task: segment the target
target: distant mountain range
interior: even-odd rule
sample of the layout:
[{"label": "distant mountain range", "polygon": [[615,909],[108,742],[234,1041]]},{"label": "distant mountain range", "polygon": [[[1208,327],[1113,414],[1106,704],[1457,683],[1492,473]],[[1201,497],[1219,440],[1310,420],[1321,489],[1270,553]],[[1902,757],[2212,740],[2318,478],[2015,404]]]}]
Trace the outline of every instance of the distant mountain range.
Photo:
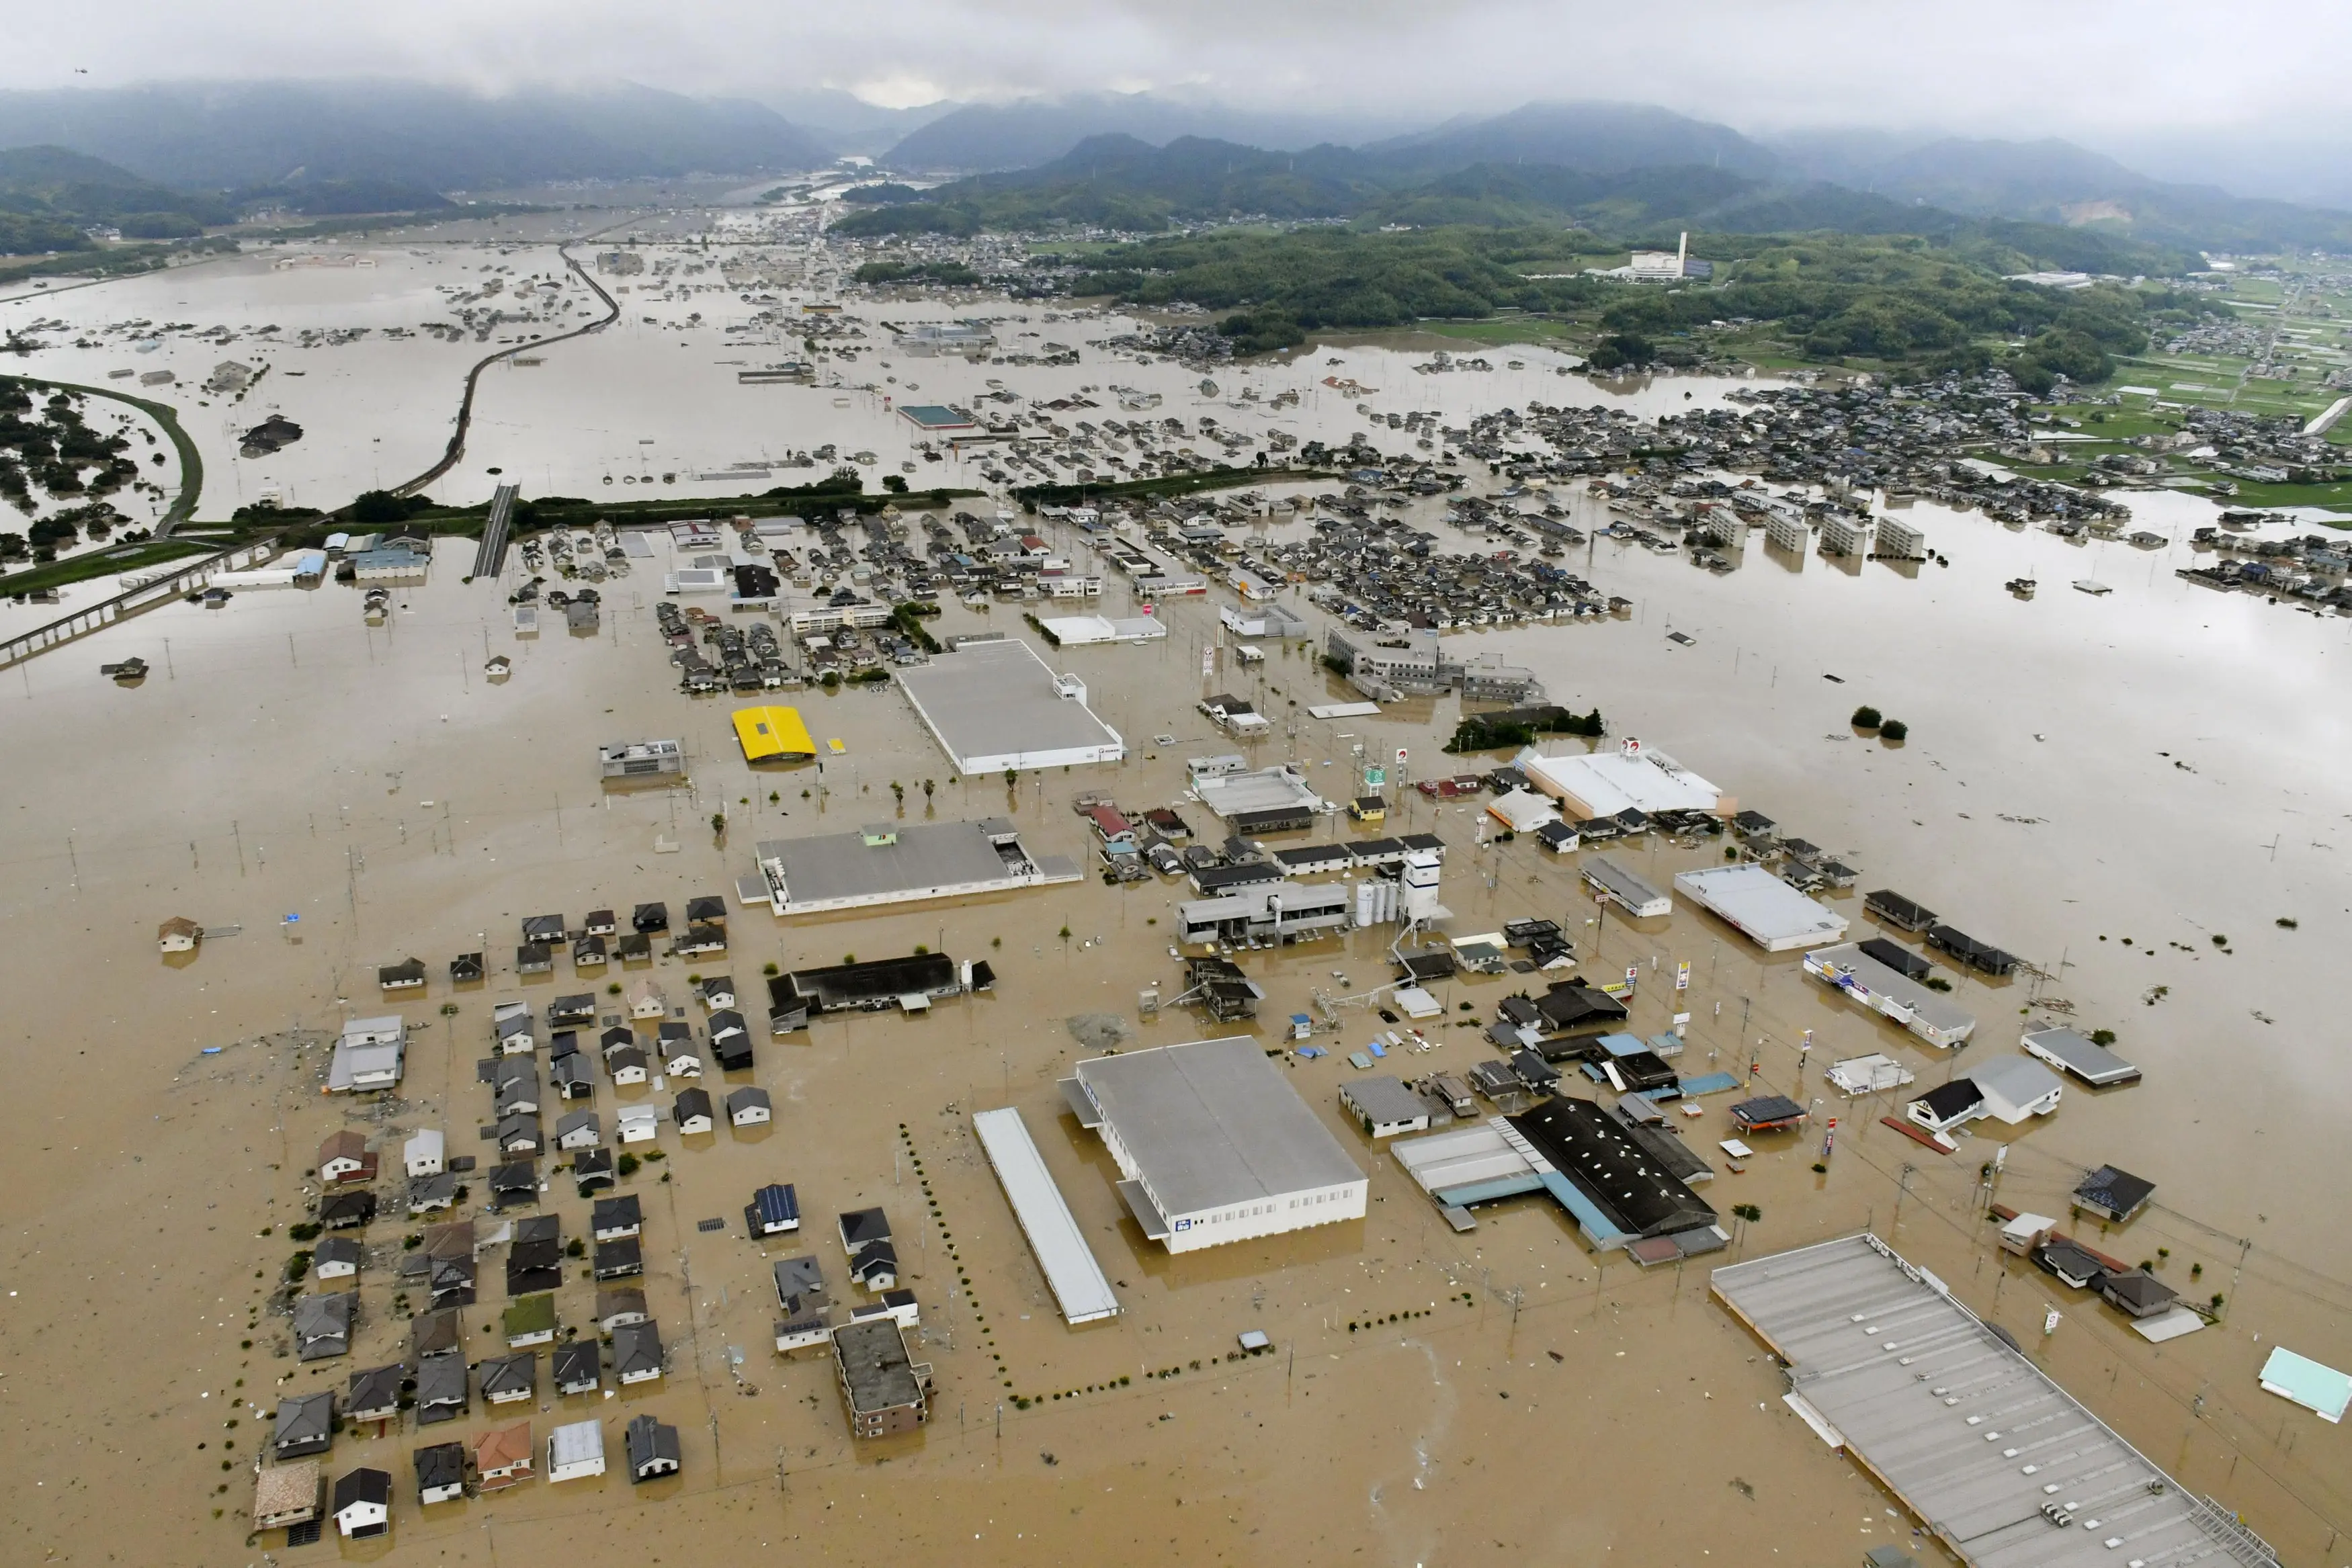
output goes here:
[{"label": "distant mountain range", "polygon": [[129,237],[147,239],[184,238],[201,234],[205,225],[230,222],[235,209],[218,196],[165,188],[99,159],[55,147],[38,146],[0,151],[0,255],[87,249],[92,244],[85,230],[100,226],[116,228]]},{"label": "distant mountain range", "polygon": [[1780,160],[1771,151],[1727,126],[1702,121],[1654,106],[1611,102],[1531,103],[1492,118],[1457,120],[1429,131],[1371,144],[1363,151],[1384,158],[1392,166],[1435,173],[1478,163],[1549,164],[1597,173],[1618,173],[1642,168],[1705,167],[1760,178],[1777,173]]},{"label": "distant mountain range", "polygon": [[772,103],[699,99],[624,83],[487,96],[414,83],[263,81],[0,93],[0,145],[103,160],[112,170],[0,190],[18,249],[77,224],[128,218],[163,234],[221,220],[219,206],[264,201],[312,215],[426,209],[442,194],[558,182],[711,172],[754,175],[821,167],[853,149],[908,175],[964,174],[919,202],[857,216],[870,233],[921,226],[1093,225],[1140,228],[1238,214],[1410,225],[1580,222],[1616,235],[1675,225],[1749,232],[1816,227],[1866,233],[1934,232],[1957,222],[2011,219],[2174,249],[2250,250],[2287,246],[2352,251],[2352,214],[2158,180],[2064,141],[1999,141],[1862,130],[1759,137],[1654,106],[1614,102],[1536,103],[1418,130],[1382,118],[1252,112],[1145,92],[886,110],[835,89],[784,89]]},{"label": "distant mountain range", "polygon": [[1156,146],[1187,137],[1239,142],[1276,151],[1296,151],[1323,143],[1346,143],[1396,134],[1411,122],[1402,117],[1272,114],[1191,102],[1148,93],[1106,94],[1052,99],[1024,99],[1000,105],[963,105],[930,120],[882,153],[877,161],[891,169],[919,172],[973,172],[1024,169],[1054,162],[1090,138],[1121,134]]},{"label": "distant mountain range", "polygon": [[2160,182],[2104,155],[2058,139],[2026,141],[1945,138],[1910,142],[1872,131],[1788,137],[1777,148],[1790,170],[1855,189],[1969,215],[1996,215],[2036,222],[2111,227],[2151,241],[2219,250],[2292,246],[2340,250],[2352,245],[2352,214],[2266,199],[2239,197],[2216,187]]},{"label": "distant mountain range", "polygon": [[444,192],[580,179],[677,175],[698,171],[752,173],[818,167],[835,156],[830,143],[764,106],[739,99],[704,100],[626,84],[578,89],[533,89],[495,98],[412,82],[179,84],[127,89],[0,92],[0,147],[49,144],[101,158],[163,184],[214,189],[327,180],[383,180]]},{"label": "distant mountain range", "polygon": [[[2352,251],[2352,214],[2155,180],[2073,143],[1902,137],[1866,131],[1790,137],[1769,145],[1724,127],[1641,104],[1538,104],[1350,148],[1322,144],[1286,153],[1224,140],[1176,137],[1158,161],[1143,156],[1155,138],[1132,131],[1094,135],[1020,171],[976,175],[940,188],[933,201],[1002,213],[982,221],[1010,227],[1024,210],[1057,221],[1118,225],[1117,214],[1190,222],[1243,212],[1290,218],[1348,216],[1399,223],[1538,222],[1568,215],[1763,232],[1810,226],[1868,233],[1933,232],[1938,223],[1991,217],[2078,228],[2174,249],[2252,250],[2288,246]],[[879,160],[889,168],[990,167],[1015,144],[991,131],[1013,123],[1007,110],[977,120],[960,111],[933,121]],[[1035,106],[1017,123],[1038,133],[1033,151],[1085,122],[1084,105]],[[1605,188],[1562,175],[1626,177],[1652,175]],[[960,127],[977,125],[992,133],[959,141]],[[1122,117],[1139,112],[1135,102],[1118,100]]]},{"label": "distant mountain range", "polygon": [[182,239],[201,235],[207,226],[227,225],[264,209],[312,217],[446,210],[455,205],[438,193],[421,187],[374,178],[313,180],[214,192],[163,186],[105,161],[52,145],[0,150],[0,256],[89,249],[91,229],[112,228],[129,239]]},{"label": "distant mountain range", "polygon": [[1429,156],[1424,141],[1369,151],[1323,145],[1291,154],[1189,137],[1158,149],[1130,136],[1091,137],[1061,159],[1034,169],[979,175],[918,192],[899,183],[875,190],[876,202],[837,222],[837,232],[865,235],[1089,227],[1137,232],[1250,216],[1291,222],[1339,219],[1359,228],[1525,225],[1584,227],[1613,243],[1673,245],[1678,229],[1749,235],[1816,231],[1990,241],[2017,256],[2021,267],[2126,273],[2172,273],[2195,264],[2187,251],[2148,245],[2109,227],[2023,223],[1903,202],[1822,182],[1761,178],[1707,164],[1591,171],[1549,162],[1481,162],[1424,178]]}]

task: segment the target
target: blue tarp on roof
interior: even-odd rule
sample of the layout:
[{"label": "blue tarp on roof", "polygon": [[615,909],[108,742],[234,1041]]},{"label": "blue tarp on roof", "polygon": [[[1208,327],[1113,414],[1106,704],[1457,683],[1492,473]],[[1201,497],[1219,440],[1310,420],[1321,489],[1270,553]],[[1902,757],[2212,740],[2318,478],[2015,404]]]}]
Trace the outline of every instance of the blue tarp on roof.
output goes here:
[{"label": "blue tarp on roof", "polygon": [[1432,1197],[1441,1206],[1468,1207],[1476,1204],[1542,1190],[1545,1183],[1532,1171],[1433,1191]]},{"label": "blue tarp on roof", "polygon": [[[1699,1077],[1680,1080],[1679,1093],[1685,1098],[1732,1091],[1740,1087],[1740,1079],[1727,1072],[1717,1072]],[[1673,1097],[1675,1090],[1654,1090],[1642,1092],[1647,1098]]]},{"label": "blue tarp on roof", "polygon": [[1597,1207],[1561,1175],[1556,1172],[1541,1173],[1543,1186],[1576,1218],[1588,1238],[1595,1246],[1605,1248],[1621,1245],[1635,1239],[1631,1234],[1621,1230],[1609,1221]]}]

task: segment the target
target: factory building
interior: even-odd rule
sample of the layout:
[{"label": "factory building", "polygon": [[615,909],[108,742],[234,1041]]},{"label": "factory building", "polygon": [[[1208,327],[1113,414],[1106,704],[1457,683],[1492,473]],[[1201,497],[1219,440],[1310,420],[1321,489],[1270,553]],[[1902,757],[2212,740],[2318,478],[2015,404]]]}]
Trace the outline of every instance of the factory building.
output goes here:
[{"label": "factory building", "polygon": [[1369,1181],[1254,1039],[1236,1037],[1138,1051],[1081,1061],[1062,1090],[1081,1124],[1097,1131],[1125,1176],[1117,1189],[1147,1237],[1178,1253],[1364,1218]]}]

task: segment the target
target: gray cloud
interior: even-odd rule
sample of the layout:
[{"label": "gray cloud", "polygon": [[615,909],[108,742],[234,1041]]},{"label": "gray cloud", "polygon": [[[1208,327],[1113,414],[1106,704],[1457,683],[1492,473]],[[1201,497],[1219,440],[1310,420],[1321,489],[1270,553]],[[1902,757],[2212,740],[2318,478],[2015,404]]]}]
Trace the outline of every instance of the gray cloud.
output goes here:
[{"label": "gray cloud", "polygon": [[1265,109],[1365,110],[1428,117],[1498,110],[1532,98],[1607,98],[1654,102],[1756,131],[1826,124],[1932,124],[1979,134],[2062,134],[2110,144],[2148,136],[2273,126],[2334,99],[2337,64],[2352,55],[2352,7],[2251,0],[2223,9],[2165,0],[1921,5],[1913,0],[1682,0],[1666,6],[1530,0],[901,0],[875,5],[619,4],[613,0],[411,0],[364,7],[289,0],[118,0],[101,6],[15,7],[0,86],[47,87],[192,78],[405,76],[494,90],[521,83],[623,78],[686,92],[760,98],[800,87],[835,86],[886,104],[1098,90],[1158,90]]}]

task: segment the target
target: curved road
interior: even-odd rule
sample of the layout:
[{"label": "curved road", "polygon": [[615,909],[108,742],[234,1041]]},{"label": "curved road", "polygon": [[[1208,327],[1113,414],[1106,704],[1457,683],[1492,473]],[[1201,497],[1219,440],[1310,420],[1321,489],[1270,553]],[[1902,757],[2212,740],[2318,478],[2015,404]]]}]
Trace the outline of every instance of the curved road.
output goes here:
[{"label": "curved road", "polygon": [[203,460],[195,444],[178,422],[175,409],[171,405],[127,394],[110,388],[46,379],[34,374],[0,371],[0,375],[67,391],[109,399],[139,410],[155,421],[173,444],[181,463],[182,474],[178,495],[152,532],[156,538],[168,538],[176,527],[192,517],[201,493],[204,476]]},{"label": "curved road", "polygon": [[618,319],[618,303],[613,298],[570,253],[570,246],[582,241],[566,241],[557,246],[566,265],[606,305],[606,313],[601,319],[566,332],[517,345],[481,359],[471,367],[466,378],[455,431],[441,459],[428,470],[403,483],[387,488],[392,496],[412,496],[450,471],[463,456],[479,377],[490,365],[517,354],[542,348],[598,330]]}]

